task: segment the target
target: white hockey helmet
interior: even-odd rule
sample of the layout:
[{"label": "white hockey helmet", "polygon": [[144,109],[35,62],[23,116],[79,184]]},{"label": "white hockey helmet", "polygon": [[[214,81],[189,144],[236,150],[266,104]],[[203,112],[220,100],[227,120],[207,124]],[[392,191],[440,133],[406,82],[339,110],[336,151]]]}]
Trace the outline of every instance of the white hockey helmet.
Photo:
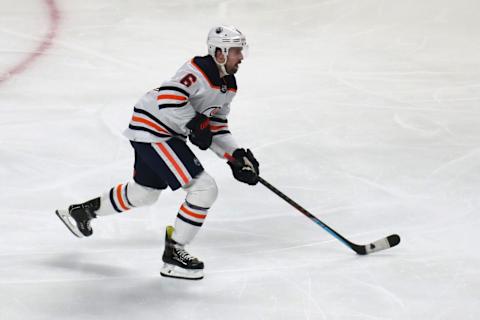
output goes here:
[{"label": "white hockey helmet", "polygon": [[215,52],[217,48],[221,49],[223,54],[227,56],[230,48],[235,47],[241,47],[245,52],[248,47],[245,36],[234,26],[221,25],[214,27],[209,31],[207,39],[208,52],[211,56],[215,58]]}]

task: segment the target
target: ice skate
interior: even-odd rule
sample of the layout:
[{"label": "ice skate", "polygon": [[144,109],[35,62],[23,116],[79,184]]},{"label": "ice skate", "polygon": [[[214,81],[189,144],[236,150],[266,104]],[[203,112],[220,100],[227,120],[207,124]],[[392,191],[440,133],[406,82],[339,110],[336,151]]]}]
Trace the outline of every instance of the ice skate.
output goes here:
[{"label": "ice skate", "polygon": [[84,237],[90,236],[93,232],[91,225],[91,220],[96,217],[95,211],[99,209],[100,205],[100,198],[96,198],[81,204],[76,204],[70,205],[67,210],[56,210],[56,214],[70,231],[77,237]]},{"label": "ice skate", "polygon": [[185,250],[183,246],[177,243],[171,238],[174,230],[173,226],[168,226],[166,231],[165,244],[165,250],[162,258],[164,265],[160,272],[161,276],[192,280],[198,280],[203,278],[203,274],[204,264],[196,258],[192,256]]}]

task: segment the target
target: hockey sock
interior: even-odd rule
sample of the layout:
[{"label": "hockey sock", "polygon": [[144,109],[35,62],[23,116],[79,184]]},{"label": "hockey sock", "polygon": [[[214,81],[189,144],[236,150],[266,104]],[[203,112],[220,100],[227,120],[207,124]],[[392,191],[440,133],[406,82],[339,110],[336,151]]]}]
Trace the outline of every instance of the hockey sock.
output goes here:
[{"label": "hockey sock", "polygon": [[125,184],[119,184],[109,190],[109,192],[104,193],[101,197],[100,209],[96,211],[96,215],[104,216],[127,211],[135,207],[145,206],[153,204],[159,197],[161,190],[147,187],[140,185],[133,181],[131,181]]},{"label": "hockey sock", "polygon": [[185,245],[192,241],[200,229],[208,213],[208,209],[193,205],[185,201],[180,208],[178,212],[177,217],[175,221],[175,230],[172,236],[173,240],[180,244]]}]

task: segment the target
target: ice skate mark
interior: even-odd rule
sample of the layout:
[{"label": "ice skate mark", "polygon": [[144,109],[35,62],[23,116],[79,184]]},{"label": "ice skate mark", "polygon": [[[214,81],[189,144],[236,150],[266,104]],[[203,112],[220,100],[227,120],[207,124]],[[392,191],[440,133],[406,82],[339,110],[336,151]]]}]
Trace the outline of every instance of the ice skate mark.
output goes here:
[{"label": "ice skate mark", "polygon": [[[281,282],[283,281],[292,291],[296,291],[299,293],[297,296],[301,297],[303,305],[303,312],[305,319],[311,319],[313,315],[317,319],[328,319],[326,312],[323,307],[312,293],[312,278],[310,274],[309,269],[308,269],[303,272],[307,278],[307,286],[299,284],[297,280],[292,280],[290,276],[286,276],[284,272],[278,274],[277,279]],[[317,317],[320,316],[320,318]]]},{"label": "ice skate mark", "polygon": [[60,18],[60,14],[54,0],[44,0],[48,8],[49,14],[49,21],[50,25],[48,33],[43,37],[43,39],[35,50],[30,53],[26,58],[2,74],[0,74],[0,85],[8,80],[12,77],[23,72],[27,69],[42,55],[51,47],[53,40],[56,37],[58,30]]},{"label": "ice skate mark", "polygon": [[[358,284],[359,288],[363,286],[366,292],[369,288],[372,292],[371,295],[378,293],[379,296],[389,298],[392,304],[394,304],[398,306],[400,310],[397,309],[397,312],[405,312],[406,306],[404,302],[399,295],[397,295],[394,291],[387,289],[384,285],[372,283],[375,279],[374,277],[370,280],[361,279],[356,277],[346,277],[346,279],[350,280],[352,284]],[[372,273],[373,276],[375,275]]]},{"label": "ice skate mark", "polygon": [[333,65],[331,65],[329,72],[331,77],[348,88],[349,88],[363,94],[383,99],[385,102],[392,106],[399,106],[403,107],[416,108],[415,104],[407,101],[404,101],[395,97],[380,93],[364,87],[362,85],[358,84],[351,80],[347,80],[346,76],[336,72],[333,69]]},{"label": "ice skate mark", "polygon": [[403,198],[410,197],[412,196],[396,188],[388,186],[389,185],[379,183],[374,179],[367,177],[365,177],[348,172],[342,169],[338,169],[332,168],[331,171],[347,178],[352,180],[356,180],[362,183],[375,189],[383,192],[387,195],[397,198]]},{"label": "ice skate mark", "polygon": [[[476,159],[480,153],[480,148],[471,149],[471,150],[461,155],[443,163],[434,170],[431,174],[432,177],[448,169],[453,167],[457,177],[464,172],[473,168],[477,161]],[[462,168],[463,170],[458,171]]]},{"label": "ice skate mark", "polygon": [[393,117],[394,122],[398,124],[402,128],[424,137],[433,137],[438,135],[443,131],[448,131],[448,129],[430,120],[423,117],[418,116],[414,117],[410,116],[400,116],[399,114],[395,113]]},{"label": "ice skate mark", "polygon": [[[432,99],[438,103],[438,104],[442,104],[456,102],[467,102],[476,101],[480,100],[480,98],[477,94],[473,94],[469,91],[477,92],[478,88],[480,88],[480,84],[476,82],[462,85],[457,85],[445,86],[437,88],[432,95]],[[455,111],[459,110],[455,107]],[[460,74],[466,74],[465,72]]]}]

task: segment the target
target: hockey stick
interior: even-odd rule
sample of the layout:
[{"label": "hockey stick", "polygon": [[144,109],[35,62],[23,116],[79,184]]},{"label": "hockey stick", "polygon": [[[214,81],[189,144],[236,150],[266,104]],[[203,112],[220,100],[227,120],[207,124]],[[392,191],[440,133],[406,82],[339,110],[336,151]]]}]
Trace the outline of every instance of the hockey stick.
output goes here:
[{"label": "hockey stick", "polygon": [[334,237],[360,255],[364,255],[383,250],[396,246],[400,243],[400,239],[399,235],[395,234],[382,238],[367,245],[359,245],[351,242],[334,230],[320,220],[294,201],[273,186],[265,180],[259,176],[258,181],[263,185],[295,208],[320,226]]}]

